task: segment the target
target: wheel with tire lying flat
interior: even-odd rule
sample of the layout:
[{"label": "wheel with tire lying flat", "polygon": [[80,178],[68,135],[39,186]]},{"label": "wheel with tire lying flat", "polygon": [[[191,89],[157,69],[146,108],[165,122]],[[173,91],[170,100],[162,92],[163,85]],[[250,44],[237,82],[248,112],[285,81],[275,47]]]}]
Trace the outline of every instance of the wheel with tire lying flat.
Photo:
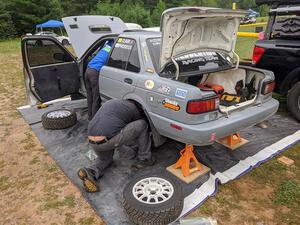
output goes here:
[{"label": "wheel with tire lying flat", "polygon": [[288,108],[292,115],[300,122],[300,81],[299,81],[289,90],[288,97]]},{"label": "wheel with tire lying flat", "polygon": [[129,183],[125,188],[123,194],[123,206],[127,214],[129,219],[134,223],[140,225],[163,225],[168,224],[176,220],[181,213],[183,208],[183,202],[184,200],[183,195],[182,188],[179,182],[172,177],[168,175],[144,175],[136,178],[129,182]]},{"label": "wheel with tire lying flat", "polygon": [[76,113],[70,110],[64,109],[60,109],[58,110],[54,110],[46,113],[42,115],[42,124],[45,129],[55,130],[68,128],[76,124],[77,120],[77,118]]}]

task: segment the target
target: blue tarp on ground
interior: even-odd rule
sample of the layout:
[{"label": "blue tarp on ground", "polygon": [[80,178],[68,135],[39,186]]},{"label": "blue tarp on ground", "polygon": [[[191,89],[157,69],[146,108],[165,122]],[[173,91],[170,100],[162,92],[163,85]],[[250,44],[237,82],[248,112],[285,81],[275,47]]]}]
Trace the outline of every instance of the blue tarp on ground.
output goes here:
[{"label": "blue tarp on ground", "polygon": [[41,24],[37,24],[36,27],[37,28],[48,28],[52,27],[50,28],[60,27],[64,27],[64,26],[63,22],[55,20],[50,20],[46,22]]}]

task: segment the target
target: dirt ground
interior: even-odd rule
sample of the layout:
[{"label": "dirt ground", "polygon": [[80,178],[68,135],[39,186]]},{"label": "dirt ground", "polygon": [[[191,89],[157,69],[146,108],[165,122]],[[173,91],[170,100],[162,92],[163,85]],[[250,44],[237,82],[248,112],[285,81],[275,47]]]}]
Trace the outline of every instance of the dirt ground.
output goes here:
[{"label": "dirt ground", "polygon": [[[0,42],[0,219],[0,224],[45,224],[58,225],[63,224],[67,225],[84,224],[104,224],[81,195],[80,191],[72,184],[53,161],[15,108],[26,104],[25,93],[23,86],[23,75],[19,41],[12,41]],[[217,220],[218,224],[231,225],[271,225],[275,224],[282,225],[286,224],[293,225],[300,225],[300,144],[282,153],[295,161],[295,166],[287,167],[280,164],[274,159],[266,163],[245,176],[231,183],[221,186],[217,195],[210,199],[190,216],[195,217],[210,217]]]}]

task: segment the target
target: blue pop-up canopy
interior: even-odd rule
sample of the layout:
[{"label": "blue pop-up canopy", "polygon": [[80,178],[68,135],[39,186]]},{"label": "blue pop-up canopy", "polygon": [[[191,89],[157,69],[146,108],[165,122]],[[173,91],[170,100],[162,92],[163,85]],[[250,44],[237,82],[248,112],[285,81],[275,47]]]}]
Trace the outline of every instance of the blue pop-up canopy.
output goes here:
[{"label": "blue pop-up canopy", "polygon": [[64,27],[64,26],[63,22],[55,20],[50,20],[46,22],[41,24],[38,24],[37,23],[36,28],[51,28]]}]

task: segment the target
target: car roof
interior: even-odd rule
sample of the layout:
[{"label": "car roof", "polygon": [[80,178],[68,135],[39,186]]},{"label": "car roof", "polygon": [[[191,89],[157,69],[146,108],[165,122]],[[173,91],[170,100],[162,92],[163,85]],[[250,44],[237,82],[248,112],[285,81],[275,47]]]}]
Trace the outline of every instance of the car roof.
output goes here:
[{"label": "car roof", "polygon": [[144,40],[150,38],[161,38],[161,34],[160,32],[150,31],[138,30],[140,31],[133,31],[127,30],[129,31],[124,31],[123,33],[119,35],[120,37],[136,39],[138,38],[143,41]]}]

